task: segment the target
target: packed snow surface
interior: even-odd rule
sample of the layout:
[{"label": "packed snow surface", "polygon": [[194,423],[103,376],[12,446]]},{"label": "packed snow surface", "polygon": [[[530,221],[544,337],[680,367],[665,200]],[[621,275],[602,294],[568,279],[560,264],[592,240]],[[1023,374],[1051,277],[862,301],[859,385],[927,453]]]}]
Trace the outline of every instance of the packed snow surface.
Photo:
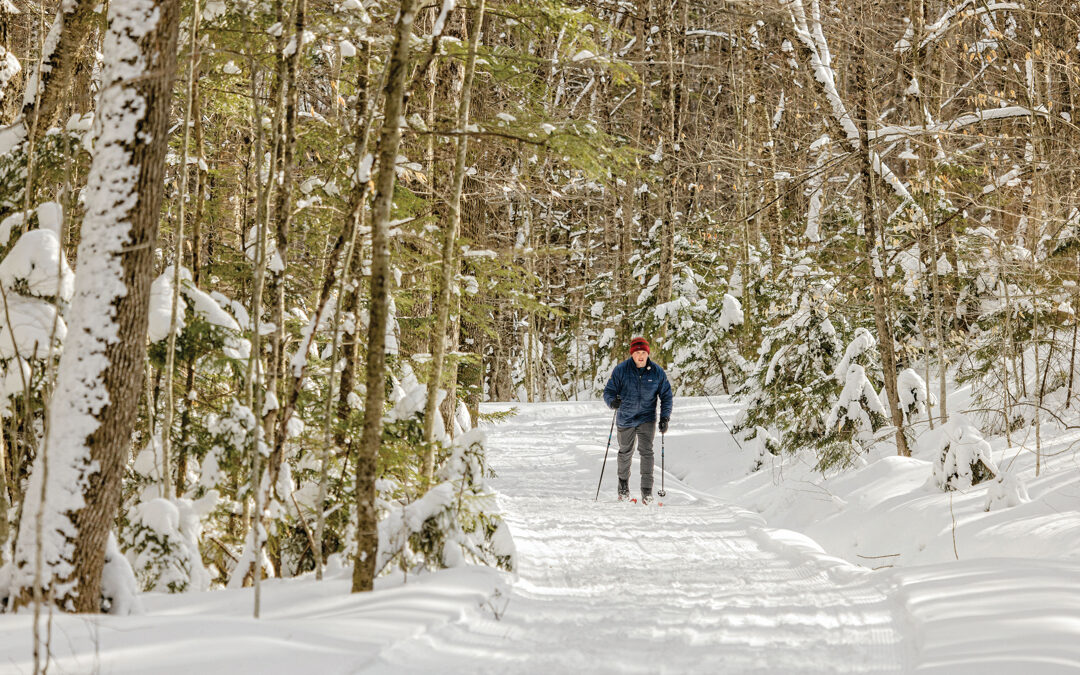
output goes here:
[{"label": "packed snow surface", "polygon": [[[615,448],[608,455],[598,502],[594,501],[612,415],[598,402],[520,404],[516,417],[487,427],[493,480],[517,547],[518,574],[466,566],[431,574],[382,577],[374,594],[350,595],[349,570],[332,565],[322,583],[307,577],[264,583],[262,619],[252,619],[250,588],[175,595],[142,594],[143,615],[120,617],[53,615],[51,672],[250,674],[270,672],[365,673],[793,673],[1042,674],[1080,672],[1080,577],[1076,471],[1050,465],[1019,507],[982,511],[990,486],[946,494],[932,485],[932,459],[873,456],[864,467],[825,478],[796,461],[747,474],[756,453],[741,449],[726,431],[737,410],[726,398],[677,398],[670,432],[656,439],[657,490],[662,447],[665,465],[663,507],[615,502]],[[29,614],[0,615],[0,672],[31,672]],[[956,554],[950,530],[950,501],[955,500]],[[637,493],[637,461],[631,475],[632,495]]]},{"label": "packed snow surface", "polygon": [[[490,608],[467,621],[455,622],[384,652],[373,672],[590,673],[903,673],[904,653],[891,603],[866,572],[825,556],[810,542],[792,533],[777,538],[757,516],[667,478],[663,507],[616,502],[615,452],[609,456],[599,502],[594,501],[611,414],[598,404],[533,404],[508,423],[491,429],[491,462],[499,477],[495,482],[517,543],[520,575],[508,598],[492,599]],[[631,492],[636,494],[637,472],[635,463]]]}]

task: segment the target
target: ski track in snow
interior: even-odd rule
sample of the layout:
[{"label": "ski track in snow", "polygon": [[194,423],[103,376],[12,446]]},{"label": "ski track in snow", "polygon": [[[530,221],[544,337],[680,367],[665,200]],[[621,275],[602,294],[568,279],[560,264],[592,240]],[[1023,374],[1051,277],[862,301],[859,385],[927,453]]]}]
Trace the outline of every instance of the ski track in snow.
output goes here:
[{"label": "ski track in snow", "polygon": [[[494,599],[489,606],[385,649],[362,673],[689,673],[907,673],[910,661],[897,624],[898,607],[874,582],[871,575],[798,545],[788,545],[770,537],[759,517],[687,487],[668,474],[664,507],[647,507],[615,501],[616,446],[609,455],[599,502],[593,502],[611,416],[597,403],[532,404],[527,412],[490,428],[489,462],[499,476],[494,482],[518,547],[519,576],[508,598]],[[656,489],[660,488],[660,438],[656,438]],[[631,476],[632,495],[638,490],[637,458]]]}]

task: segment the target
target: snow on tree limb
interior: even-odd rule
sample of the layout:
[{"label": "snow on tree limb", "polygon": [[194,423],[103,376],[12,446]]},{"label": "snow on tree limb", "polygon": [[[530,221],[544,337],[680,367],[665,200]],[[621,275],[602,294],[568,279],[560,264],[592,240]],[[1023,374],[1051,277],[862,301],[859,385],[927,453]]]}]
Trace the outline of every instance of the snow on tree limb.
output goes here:
[{"label": "snow on tree limb", "polygon": [[[963,0],[958,4],[945,11],[938,20],[926,27],[926,35],[919,44],[919,50],[925,49],[929,44],[939,41],[954,25],[953,20],[963,12],[969,15],[981,15],[1006,10],[1024,10],[1023,4],[1016,2],[988,2],[978,3],[974,0]],[[911,50],[911,43],[905,38],[897,43],[894,49],[899,53],[905,53]]]},{"label": "snow on tree limb", "polygon": [[316,314],[312,316],[302,330],[302,336],[299,344],[290,361],[290,365],[293,377],[298,380],[303,377],[315,332],[328,318],[331,306],[330,302],[322,302]]},{"label": "snow on tree limb", "polygon": [[444,28],[446,19],[455,6],[457,0],[442,0],[442,5],[438,16],[432,28],[432,34],[441,36]]},{"label": "snow on tree limb", "polygon": [[843,356],[836,366],[833,375],[838,383],[845,383],[848,373],[849,367],[859,356],[868,351],[878,349],[877,341],[867,328],[861,327],[856,329],[853,339],[848,345]]},{"label": "snow on tree limb", "polygon": [[874,428],[872,413],[883,419],[888,417],[888,413],[866,375],[863,367],[856,364],[850,364],[844,377],[844,387],[838,399],[828,414],[825,421],[826,428],[831,430],[847,421],[853,424],[855,429],[855,438],[863,444],[873,440]]},{"label": "snow on tree limb", "polygon": [[948,121],[929,126],[925,125],[912,126],[908,125],[893,125],[870,131],[868,135],[870,140],[878,140],[886,142],[892,142],[903,138],[934,134],[953,132],[963,128],[980,122],[1018,117],[1026,117],[1037,115],[1048,117],[1050,112],[1042,105],[1031,108],[1020,106],[1010,106],[1002,108],[993,108],[966,113]]},{"label": "snow on tree limb", "polygon": [[832,110],[833,116],[840,125],[853,149],[858,150],[861,144],[858,129],[846,108],[838,92],[835,81],[835,74],[831,66],[831,57],[817,16],[817,4],[815,0],[812,5],[815,16],[813,28],[808,25],[802,0],[787,0],[781,4],[787,5],[796,37],[805,49],[814,72],[814,77],[821,85]]},{"label": "snow on tree limb", "polygon": [[808,23],[802,0],[782,0],[782,5],[787,6],[794,33],[809,57],[815,80],[820,84],[832,110],[833,117],[842,129],[849,144],[854,152],[868,152],[872,168],[906,204],[910,204],[919,220],[925,220],[926,216],[922,209],[914,200],[908,189],[876,152],[869,148],[863,149],[858,128],[848,111],[836,87],[835,72],[831,65],[831,57],[821,24],[817,0],[811,0],[812,25]]},{"label": "snow on tree limb", "polygon": [[934,479],[939,488],[945,491],[968,489],[973,486],[1000,475],[1000,471],[993,459],[992,447],[984,438],[979,430],[963,415],[954,415],[947,423],[928,436],[922,445],[923,451],[934,455],[936,459],[934,467]]}]

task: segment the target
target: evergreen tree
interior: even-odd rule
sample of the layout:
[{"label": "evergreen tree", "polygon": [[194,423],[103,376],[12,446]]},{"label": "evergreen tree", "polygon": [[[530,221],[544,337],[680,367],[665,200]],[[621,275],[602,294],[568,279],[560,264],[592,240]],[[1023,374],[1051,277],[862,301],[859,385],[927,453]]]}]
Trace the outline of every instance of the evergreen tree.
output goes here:
[{"label": "evergreen tree", "polygon": [[837,466],[848,467],[877,440],[876,432],[887,423],[888,414],[867,374],[865,362],[875,363],[876,341],[866,328],[858,328],[833,373],[834,380],[843,386],[824,421],[826,432],[825,438],[818,451],[818,468],[822,470]]},{"label": "evergreen tree", "polygon": [[[738,417],[733,430],[748,439],[756,439],[771,452],[796,453],[803,449],[819,449],[826,438],[825,415],[840,388],[834,377],[834,368],[841,351],[841,346],[826,297],[830,290],[827,282],[805,265],[792,274],[791,282],[796,288],[776,325],[764,328],[757,360],[745,383],[735,394],[735,398],[747,407]],[[775,438],[775,444],[767,441]]]}]

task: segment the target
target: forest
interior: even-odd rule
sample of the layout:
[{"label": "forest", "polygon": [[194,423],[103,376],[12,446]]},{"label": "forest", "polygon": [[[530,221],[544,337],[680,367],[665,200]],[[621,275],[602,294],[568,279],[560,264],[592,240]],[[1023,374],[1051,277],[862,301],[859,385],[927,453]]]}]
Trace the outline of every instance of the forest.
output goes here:
[{"label": "forest", "polygon": [[[380,573],[451,567],[465,560],[512,570],[515,562],[506,525],[496,507],[481,423],[513,413],[481,412],[481,402],[595,400],[633,336],[646,335],[679,396],[731,396],[744,407],[731,431],[761,458],[810,451],[820,472],[843,472],[882,444],[910,456],[916,431],[950,425],[949,390],[970,386],[975,434],[1006,436],[1030,429],[1038,476],[1043,427],[1074,428],[1080,298],[1080,132],[1080,3],[1041,0],[438,0],[62,0],[1,0],[0,31],[0,593],[5,611],[126,612],[136,591],[179,592],[256,585],[263,580],[351,567],[353,592],[370,591]],[[940,487],[1001,478],[980,447],[955,443]]]}]

